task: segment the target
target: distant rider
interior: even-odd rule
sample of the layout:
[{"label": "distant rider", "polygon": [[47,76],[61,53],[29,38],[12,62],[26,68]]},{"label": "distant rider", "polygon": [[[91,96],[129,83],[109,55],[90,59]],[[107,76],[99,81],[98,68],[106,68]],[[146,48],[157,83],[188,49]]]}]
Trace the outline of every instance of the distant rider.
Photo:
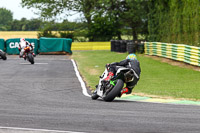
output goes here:
[{"label": "distant rider", "polygon": [[19,47],[20,48],[18,48],[20,52],[19,57],[22,58],[23,57],[24,58],[25,57],[24,52],[25,52],[24,48],[28,46],[30,46],[30,49],[34,57],[35,55],[34,50],[32,45],[30,45],[32,44],[27,41],[25,41],[25,38],[21,38],[20,40]]},{"label": "distant rider", "polygon": [[121,95],[118,96],[121,97],[122,94],[126,93],[126,94],[130,94],[132,91],[132,90],[139,80],[141,71],[140,64],[138,60],[137,59],[136,55],[132,53],[133,54],[129,54],[126,58],[126,59],[119,62],[115,62],[110,64],[107,64],[108,68],[109,68],[108,72],[109,72],[107,77],[103,80],[105,81],[107,81],[105,82],[110,81],[111,78],[113,78],[118,69],[117,66],[121,66],[132,69],[134,73],[134,80],[130,82],[126,83],[126,87],[122,89],[121,94]]}]

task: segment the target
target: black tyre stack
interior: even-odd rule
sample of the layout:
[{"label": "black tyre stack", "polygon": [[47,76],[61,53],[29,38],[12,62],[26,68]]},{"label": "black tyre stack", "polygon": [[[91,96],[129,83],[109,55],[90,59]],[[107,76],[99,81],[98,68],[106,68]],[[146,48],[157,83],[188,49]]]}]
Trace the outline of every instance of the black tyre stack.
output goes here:
[{"label": "black tyre stack", "polygon": [[127,52],[127,45],[126,40],[111,40],[111,51],[114,52],[118,52],[123,53]]},{"label": "black tyre stack", "polygon": [[120,52],[120,40],[116,40],[115,45],[115,52]]},{"label": "black tyre stack", "polygon": [[114,52],[118,52],[123,53],[128,52],[130,55],[130,53],[134,53],[138,52],[139,53],[143,53],[144,51],[144,41],[138,40],[134,41],[132,40],[111,40],[111,51]]},{"label": "black tyre stack", "polygon": [[120,40],[120,52],[123,53],[127,52],[126,45],[127,47],[127,44],[125,40]]},{"label": "black tyre stack", "polygon": [[114,52],[115,52],[115,46],[116,40],[111,40],[111,51]]},{"label": "black tyre stack", "polygon": [[132,53],[136,53],[136,42],[135,44],[133,40],[127,40],[127,51],[129,54]]}]

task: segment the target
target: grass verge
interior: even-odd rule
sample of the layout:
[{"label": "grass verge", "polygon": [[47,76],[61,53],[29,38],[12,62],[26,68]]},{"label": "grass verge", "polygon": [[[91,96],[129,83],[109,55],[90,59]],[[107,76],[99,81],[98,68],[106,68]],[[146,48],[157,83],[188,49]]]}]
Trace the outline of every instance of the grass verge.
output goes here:
[{"label": "grass verge", "polygon": [[[167,63],[164,63],[158,60],[155,60],[151,58],[146,57],[140,54],[137,56],[141,66],[141,71],[142,69],[140,80],[137,85],[133,90],[133,93],[151,95],[155,95],[160,97],[181,98],[193,100],[200,100],[200,72],[190,69],[186,68],[182,68],[178,66],[173,66]],[[118,53],[107,51],[81,51],[77,52],[73,52],[72,58],[77,62],[79,70],[90,88],[92,89],[96,88],[94,86],[98,83],[99,75],[101,75],[105,68],[104,69],[105,64],[122,60],[129,54],[127,53]]]}]

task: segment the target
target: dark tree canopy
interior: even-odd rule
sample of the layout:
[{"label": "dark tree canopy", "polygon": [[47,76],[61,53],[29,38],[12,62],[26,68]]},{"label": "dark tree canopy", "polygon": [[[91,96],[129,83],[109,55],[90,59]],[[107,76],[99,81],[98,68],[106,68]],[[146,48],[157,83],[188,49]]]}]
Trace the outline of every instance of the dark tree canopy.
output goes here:
[{"label": "dark tree canopy", "polygon": [[146,8],[143,4],[148,3],[144,0],[89,0],[75,0],[77,1],[71,0],[22,0],[22,5],[27,7],[29,8],[33,7],[34,8],[39,9],[41,16],[47,19],[52,19],[56,16],[62,13],[65,13],[65,15],[70,15],[69,11],[76,11],[83,14],[85,20],[87,24],[87,28],[88,32],[87,37],[88,37],[90,41],[99,40],[108,40],[108,38],[112,38],[116,36],[119,40],[120,38],[121,40],[122,30],[125,27],[129,27],[133,30],[131,34],[133,35],[134,39],[137,39],[137,36],[145,31],[147,31],[147,27],[143,26],[146,24],[147,19],[146,19],[143,10],[147,9]]},{"label": "dark tree canopy", "polygon": [[5,8],[0,8],[0,17],[1,15],[0,20],[0,30],[9,30],[10,28],[10,26],[9,26],[13,20],[13,13],[9,10],[8,10]]}]

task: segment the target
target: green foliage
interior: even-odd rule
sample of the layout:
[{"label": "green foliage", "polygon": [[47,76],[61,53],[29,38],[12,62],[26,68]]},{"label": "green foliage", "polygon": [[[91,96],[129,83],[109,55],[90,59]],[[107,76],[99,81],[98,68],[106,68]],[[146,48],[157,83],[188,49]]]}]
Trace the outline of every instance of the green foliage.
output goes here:
[{"label": "green foliage", "polygon": [[78,42],[84,42],[88,41],[88,37],[87,39],[86,37],[88,34],[87,30],[82,29],[78,30],[76,29],[74,32],[74,40]]},{"label": "green foliage", "polygon": [[53,17],[57,16],[59,14],[64,12],[67,7],[69,10],[73,2],[72,0],[22,0],[21,3],[22,1],[22,6],[25,6],[29,8],[34,8],[39,9],[41,14],[40,13],[41,17],[48,19],[46,20],[48,20],[52,18]]},{"label": "green foliage", "polygon": [[[83,14],[84,17],[84,21],[86,21],[86,28],[83,30],[87,30],[86,38],[89,38],[89,41],[107,41],[113,38],[117,37],[118,39],[122,39],[122,30],[126,29],[127,27],[132,29],[131,34],[135,40],[137,39],[139,34],[146,35],[147,33],[147,18],[146,14],[147,1],[145,0],[88,0],[59,0],[61,1],[53,0],[22,0],[22,5],[30,8],[33,7],[39,9],[41,13],[41,17],[44,17],[46,20],[50,20],[57,17],[54,17],[64,12],[66,16],[71,14],[65,11],[71,10],[76,11]],[[129,30],[126,31],[129,32]]]},{"label": "green foliage", "polygon": [[34,19],[28,20],[25,18],[20,19],[22,20],[13,20],[10,25],[11,25],[11,26],[10,30],[13,31],[38,31],[40,28],[41,27],[43,26],[43,21],[39,19]]},{"label": "green foliage", "polygon": [[49,23],[48,22],[46,26],[45,24],[45,27],[40,30],[42,31],[38,32],[38,36],[37,34],[38,38],[43,37],[57,37],[55,33],[53,33],[53,29],[52,28],[53,26]]},{"label": "green foliage", "polygon": [[124,8],[124,12],[123,10],[121,17],[127,26],[130,27],[132,31],[131,32],[132,35],[134,40],[138,40],[138,34],[148,35],[147,26],[148,23],[147,18],[147,14],[148,10],[147,5],[148,7],[148,2],[144,0],[125,0]]},{"label": "green foliage", "polygon": [[92,25],[91,23],[90,31],[88,31],[88,37],[90,41],[109,41],[113,38],[112,37],[116,35],[116,31],[118,30],[113,24],[113,20],[108,16],[104,16],[101,14],[97,14],[99,15],[94,16],[93,21]]},{"label": "green foliage", "polygon": [[149,22],[148,26],[149,34],[149,40],[152,41],[158,41],[174,43],[184,43],[184,44],[200,46],[199,43],[200,43],[199,36],[200,24],[199,26],[200,16],[199,12],[200,10],[200,1],[196,0],[153,0],[149,1],[149,16],[148,14]]},{"label": "green foliage", "polygon": [[3,25],[0,25],[0,31],[6,31],[7,29],[7,27]]},{"label": "green foliage", "polygon": [[60,38],[71,38],[73,42],[74,40],[74,33],[72,32],[64,32],[60,31],[59,34],[60,34]]},{"label": "green foliage", "polygon": [[9,26],[13,19],[13,13],[9,10],[8,10],[5,8],[0,8],[0,30],[5,30],[3,31],[11,29],[10,28],[10,26]]},{"label": "green foliage", "polygon": [[44,37],[58,37],[50,30],[46,29],[44,30],[39,32],[37,36],[39,37],[37,38]]},{"label": "green foliage", "polygon": [[41,28],[43,28],[41,27],[45,24],[44,23],[41,19],[32,19],[28,21],[27,25],[28,29],[25,30],[32,31],[37,31]]}]

